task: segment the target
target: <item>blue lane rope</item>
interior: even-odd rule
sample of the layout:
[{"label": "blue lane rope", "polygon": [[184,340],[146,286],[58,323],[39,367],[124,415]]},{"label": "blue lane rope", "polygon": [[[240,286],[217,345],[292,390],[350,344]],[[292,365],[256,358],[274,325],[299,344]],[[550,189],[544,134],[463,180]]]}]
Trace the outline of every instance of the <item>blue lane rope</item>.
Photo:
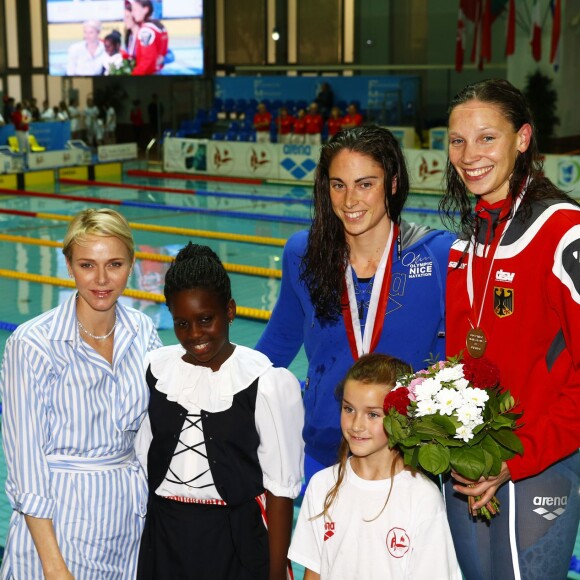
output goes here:
[{"label": "blue lane rope", "polygon": [[[120,205],[134,207],[160,210],[211,215],[244,219],[249,219],[257,221],[269,221],[290,223],[307,224],[311,224],[311,219],[291,216],[264,214],[259,214],[248,212],[241,212],[229,210],[220,210],[179,206],[164,205],[160,204],[141,202],[126,201],[122,200]],[[103,201],[107,201],[105,198]]]},{"label": "blue lane rope", "polygon": [[0,330],[5,330],[9,332],[13,332],[18,326],[17,324],[10,323],[8,322],[0,321]]}]

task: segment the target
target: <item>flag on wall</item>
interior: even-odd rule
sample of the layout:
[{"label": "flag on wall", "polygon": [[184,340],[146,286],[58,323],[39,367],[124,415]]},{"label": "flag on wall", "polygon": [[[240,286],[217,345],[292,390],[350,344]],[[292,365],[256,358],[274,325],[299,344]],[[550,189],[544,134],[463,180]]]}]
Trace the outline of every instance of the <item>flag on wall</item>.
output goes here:
[{"label": "flag on wall", "polygon": [[481,46],[482,24],[482,4],[483,0],[473,0],[472,2],[475,11],[473,20],[474,24],[473,35],[473,42],[471,54],[471,61],[477,64],[480,69],[482,68]]},{"label": "flag on wall", "polygon": [[550,59],[550,63],[554,65],[554,70],[558,71],[559,65],[559,49],[561,30],[561,0],[550,0],[550,6],[553,20],[551,42]]},{"label": "flag on wall", "polygon": [[530,42],[532,50],[532,55],[535,61],[541,61],[541,54],[542,50],[541,45],[541,36],[542,32],[541,27],[541,21],[539,0],[533,0],[531,26],[531,38]]},{"label": "flag on wall", "polygon": [[491,35],[492,15],[491,4],[492,0],[483,0],[484,4],[483,8],[482,21],[481,44],[481,57],[480,68],[483,69],[483,61],[490,62],[492,55],[491,41],[492,37]]},{"label": "flag on wall", "polygon": [[507,23],[506,46],[506,56],[512,56],[515,52],[516,23],[516,15],[515,0],[509,0],[508,14]]},{"label": "flag on wall", "polygon": [[465,15],[463,12],[462,3],[460,0],[459,5],[457,27],[456,44],[455,65],[455,69],[457,72],[461,72],[463,68],[464,57],[465,47]]}]

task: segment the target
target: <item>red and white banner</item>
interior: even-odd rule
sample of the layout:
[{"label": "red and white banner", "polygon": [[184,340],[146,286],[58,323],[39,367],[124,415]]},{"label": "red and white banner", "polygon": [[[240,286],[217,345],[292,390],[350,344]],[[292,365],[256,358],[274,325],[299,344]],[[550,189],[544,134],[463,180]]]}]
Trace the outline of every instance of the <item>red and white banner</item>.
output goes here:
[{"label": "red and white banner", "polygon": [[516,23],[516,15],[515,0],[509,0],[507,23],[506,40],[506,50],[505,52],[506,56],[512,56],[515,52]]}]

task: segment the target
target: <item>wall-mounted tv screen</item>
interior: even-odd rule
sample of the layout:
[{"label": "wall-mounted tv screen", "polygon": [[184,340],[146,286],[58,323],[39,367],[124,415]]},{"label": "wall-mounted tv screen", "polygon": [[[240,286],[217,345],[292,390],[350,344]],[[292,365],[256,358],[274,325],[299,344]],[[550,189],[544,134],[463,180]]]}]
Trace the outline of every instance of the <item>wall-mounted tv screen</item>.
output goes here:
[{"label": "wall-mounted tv screen", "polygon": [[203,38],[202,34],[203,0],[47,0],[48,39],[49,49],[49,70],[51,75],[59,76],[144,75],[203,75]]}]

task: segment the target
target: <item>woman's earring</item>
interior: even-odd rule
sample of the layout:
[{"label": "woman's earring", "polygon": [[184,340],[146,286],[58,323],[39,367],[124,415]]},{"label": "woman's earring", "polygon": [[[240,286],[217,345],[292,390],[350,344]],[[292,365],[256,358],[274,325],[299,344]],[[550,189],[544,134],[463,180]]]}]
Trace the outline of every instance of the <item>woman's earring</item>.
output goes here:
[{"label": "woman's earring", "polygon": [[229,322],[230,327],[233,323],[233,319],[230,319]]}]

